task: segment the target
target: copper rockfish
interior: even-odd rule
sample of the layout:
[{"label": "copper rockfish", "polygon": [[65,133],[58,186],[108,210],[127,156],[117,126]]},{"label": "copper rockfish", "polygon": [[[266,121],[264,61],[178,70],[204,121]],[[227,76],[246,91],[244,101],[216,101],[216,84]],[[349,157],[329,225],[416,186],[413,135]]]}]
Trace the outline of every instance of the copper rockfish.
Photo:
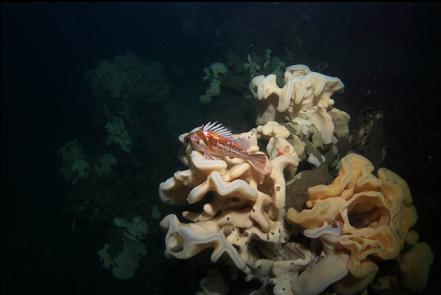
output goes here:
[{"label": "copper rockfish", "polygon": [[206,159],[214,159],[218,158],[221,159],[226,156],[233,158],[241,158],[247,160],[258,172],[263,172],[268,159],[265,154],[260,152],[252,153],[247,152],[251,145],[249,141],[243,138],[234,138],[231,132],[221,124],[216,122],[210,122],[193,130],[184,137],[185,143],[190,144],[192,148],[203,153]]}]

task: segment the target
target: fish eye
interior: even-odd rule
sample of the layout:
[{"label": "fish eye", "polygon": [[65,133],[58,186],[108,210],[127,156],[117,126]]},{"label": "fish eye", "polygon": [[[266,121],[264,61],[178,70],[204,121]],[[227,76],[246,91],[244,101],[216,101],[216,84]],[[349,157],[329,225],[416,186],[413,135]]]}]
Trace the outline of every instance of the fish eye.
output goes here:
[{"label": "fish eye", "polygon": [[184,136],[184,141],[186,144],[190,143],[190,139],[187,135],[185,138]]}]

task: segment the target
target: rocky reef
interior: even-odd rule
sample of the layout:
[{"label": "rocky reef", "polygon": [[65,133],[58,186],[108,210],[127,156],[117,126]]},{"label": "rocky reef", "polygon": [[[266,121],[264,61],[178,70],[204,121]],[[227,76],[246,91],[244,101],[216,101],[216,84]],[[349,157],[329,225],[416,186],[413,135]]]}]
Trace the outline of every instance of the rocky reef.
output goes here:
[{"label": "rocky reef", "polygon": [[[433,255],[429,244],[419,241],[419,235],[413,228],[417,220],[417,211],[412,202],[412,196],[406,181],[389,169],[381,168],[374,174],[374,169],[382,163],[385,155],[381,154],[377,160],[366,146],[369,138],[377,138],[375,149],[382,148],[377,121],[382,119],[380,114],[367,115],[354,136],[349,133],[349,114],[334,107],[334,94],[343,92],[344,86],[340,79],[312,71],[305,65],[286,66],[281,87],[275,74],[254,76],[249,86],[252,95],[258,102],[257,126],[250,130],[232,135],[236,138],[244,138],[251,143],[247,153],[265,152],[269,160],[263,171],[257,171],[243,158],[220,157],[211,160],[184,142],[185,133],[178,137],[184,147],[180,159],[189,169],[176,172],[159,186],[160,199],[166,204],[186,207],[179,218],[175,213],[165,216],[160,223],[165,232],[165,255],[172,258],[189,259],[202,252],[211,251],[211,262],[224,262],[231,275],[215,271],[202,280],[200,294],[233,294],[232,283],[240,279],[259,281],[260,288],[247,290],[248,294],[266,294],[271,287],[273,294],[318,294],[331,289],[340,294],[356,294],[370,288],[380,293],[391,292],[421,292],[425,288]],[[378,271],[383,264],[386,271]],[[249,57],[249,70],[253,59]]]}]

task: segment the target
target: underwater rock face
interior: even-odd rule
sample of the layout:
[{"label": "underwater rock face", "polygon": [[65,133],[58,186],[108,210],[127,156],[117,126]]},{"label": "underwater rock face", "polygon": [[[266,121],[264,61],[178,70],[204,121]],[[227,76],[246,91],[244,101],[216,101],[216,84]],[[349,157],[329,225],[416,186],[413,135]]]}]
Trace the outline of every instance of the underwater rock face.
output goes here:
[{"label": "underwater rock face", "polygon": [[386,156],[386,152],[385,147],[386,145],[383,130],[383,123],[384,115],[379,111],[367,111],[362,113],[359,119],[358,128],[354,132],[354,134],[351,139],[351,147],[353,151],[362,155],[369,159],[373,163],[376,168],[380,167]]},{"label": "underwater rock face", "polygon": [[331,182],[332,178],[328,171],[326,164],[311,170],[306,170],[301,172],[296,175],[293,179],[286,183],[286,208],[294,208],[299,211],[303,210],[306,206],[306,203],[308,199],[308,188],[314,186],[321,184],[327,184]]}]

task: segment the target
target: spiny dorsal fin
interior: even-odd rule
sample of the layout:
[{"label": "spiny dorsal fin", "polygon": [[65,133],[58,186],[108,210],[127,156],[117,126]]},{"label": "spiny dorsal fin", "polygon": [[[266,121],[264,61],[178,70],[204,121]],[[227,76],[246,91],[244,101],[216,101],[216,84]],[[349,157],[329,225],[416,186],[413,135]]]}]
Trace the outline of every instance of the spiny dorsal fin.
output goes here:
[{"label": "spiny dorsal fin", "polygon": [[233,139],[232,138],[232,132],[221,124],[216,121],[212,123],[210,122],[202,126],[202,130],[205,132],[212,132],[220,136]]}]

